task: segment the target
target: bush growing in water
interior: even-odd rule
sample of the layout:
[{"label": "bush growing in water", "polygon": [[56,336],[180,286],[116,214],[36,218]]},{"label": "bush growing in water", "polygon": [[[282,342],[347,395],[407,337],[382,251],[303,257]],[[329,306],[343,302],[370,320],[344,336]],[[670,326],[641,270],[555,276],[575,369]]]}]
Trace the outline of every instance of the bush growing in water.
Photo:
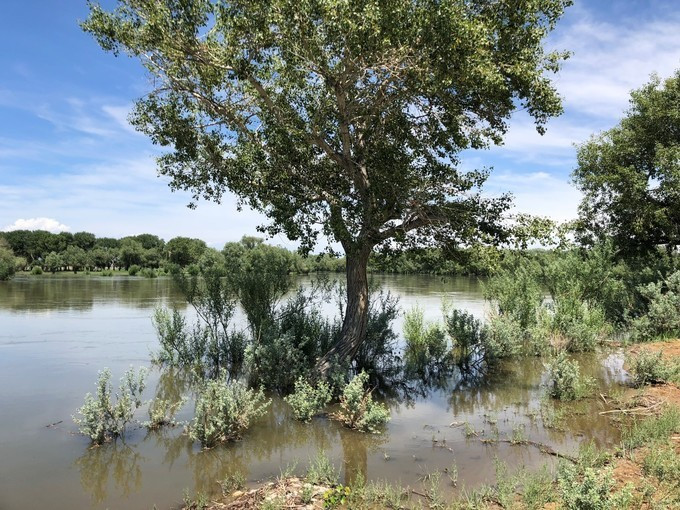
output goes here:
[{"label": "bush growing in water", "polygon": [[134,264],[130,266],[129,265],[128,272],[129,276],[135,276],[139,273],[141,269],[139,265]]},{"label": "bush growing in water", "polygon": [[203,447],[211,447],[221,442],[235,440],[241,437],[242,433],[250,427],[253,421],[264,415],[271,401],[266,399],[262,390],[248,389],[242,382],[228,382],[224,373],[221,378],[207,381],[197,397],[196,403],[195,416],[189,428],[189,434],[192,440],[199,441]]},{"label": "bush growing in water", "polygon": [[549,372],[550,395],[555,398],[566,401],[575,400],[586,397],[593,385],[593,381],[589,378],[584,377],[581,373],[578,362],[568,359],[565,352],[560,352],[552,361],[548,366]]},{"label": "bush growing in water", "polygon": [[482,323],[471,314],[467,312],[454,308],[444,312],[445,327],[452,341],[452,346],[460,359],[468,359],[480,349],[486,342],[487,332]]},{"label": "bush growing in water", "polygon": [[115,402],[112,397],[112,390],[110,382],[111,376],[110,370],[107,368],[100,372],[96,386],[97,390],[95,395],[88,393],[85,397],[84,405],[76,411],[82,418],[73,417],[74,422],[79,426],[80,432],[88,436],[96,444],[101,444],[122,435],[126,425],[132,420],[135,410],[142,405],[141,395],[145,387],[145,382],[147,371],[143,368],[136,374],[132,368],[127,371],[121,380],[121,384]]},{"label": "bush growing in water", "polygon": [[314,387],[308,381],[301,377],[295,383],[295,391],[283,399],[292,407],[295,419],[306,422],[309,421],[314,415],[319,414],[330,401],[332,396],[330,386],[324,382],[320,382]]},{"label": "bush growing in water", "polygon": [[389,411],[385,405],[374,401],[371,394],[371,390],[366,390],[365,387],[369,377],[367,373],[363,371],[357,375],[347,384],[342,393],[340,400],[340,410],[336,415],[337,418],[350,428],[366,432],[379,433],[379,427],[385,424],[390,419],[390,415]]},{"label": "bush growing in water", "polygon": [[186,402],[186,398],[182,397],[179,401],[173,402],[169,400],[157,398],[149,402],[148,413],[150,419],[142,424],[153,431],[167,425],[175,425],[176,423],[174,417],[177,412]]},{"label": "bush growing in water", "polygon": [[43,274],[43,270],[42,269],[39,265],[36,265],[32,267],[31,272],[32,275],[41,275]]},{"label": "bush growing in water", "polygon": [[417,307],[415,307],[405,314],[404,325],[404,335],[406,343],[405,348],[405,356],[408,363],[418,366],[424,366],[433,363],[441,363],[444,359],[448,351],[448,344],[445,331],[438,323],[425,323],[424,318],[423,310]]}]

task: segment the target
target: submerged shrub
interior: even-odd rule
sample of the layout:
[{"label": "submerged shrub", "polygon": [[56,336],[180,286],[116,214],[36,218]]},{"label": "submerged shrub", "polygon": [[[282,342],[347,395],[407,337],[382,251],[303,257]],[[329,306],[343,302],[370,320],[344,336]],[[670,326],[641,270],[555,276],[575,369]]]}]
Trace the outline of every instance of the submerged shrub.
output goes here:
[{"label": "submerged shrub", "polygon": [[418,366],[422,366],[434,363],[441,363],[444,359],[448,351],[448,344],[445,331],[438,323],[425,323],[422,309],[416,307],[405,314],[404,327],[404,335],[406,343],[405,350],[405,355],[407,362],[412,363]]},{"label": "submerged shrub", "polygon": [[123,377],[115,401],[112,397],[112,390],[110,382],[111,374],[108,368],[100,372],[97,383],[97,390],[95,395],[88,393],[85,397],[84,405],[76,411],[82,418],[73,417],[74,422],[78,425],[80,432],[88,436],[96,444],[101,444],[122,435],[126,425],[132,420],[135,410],[142,405],[141,395],[145,387],[146,369],[141,368],[137,374],[131,367]]},{"label": "submerged shrub", "polygon": [[[395,363],[397,358],[396,349],[397,336],[392,328],[392,324],[399,314],[399,299],[388,292],[376,291],[371,288],[369,292],[369,306],[365,339],[362,343],[353,360],[357,370],[371,370],[383,374],[387,374],[395,369]],[[339,335],[341,324],[335,324],[335,334]],[[342,287],[337,290],[342,291]]]},{"label": "submerged shrub", "polygon": [[32,267],[30,274],[35,275],[42,275],[43,273],[41,266],[37,265],[36,265]]},{"label": "submerged shrub", "polygon": [[669,275],[665,280],[639,287],[638,289],[642,296],[647,300],[648,304],[646,313],[640,317],[632,321],[632,338],[636,341],[647,341],[660,338],[680,337],[680,270]]},{"label": "submerged shrub", "polygon": [[586,396],[592,387],[593,383],[591,379],[585,377],[581,374],[578,362],[568,359],[565,352],[560,352],[552,361],[548,366],[549,372],[550,395],[555,398],[566,401],[579,399]]},{"label": "submerged shrub", "polygon": [[176,425],[174,417],[177,412],[186,402],[186,398],[182,398],[178,401],[172,402],[174,401],[158,398],[149,402],[148,413],[150,419],[142,424],[153,431],[167,425]]},{"label": "submerged shrub", "polygon": [[143,277],[152,279],[153,278],[157,278],[158,274],[157,273],[154,269],[150,268],[144,268],[138,273]]},{"label": "submerged shrub", "polygon": [[389,411],[385,405],[374,401],[371,394],[371,390],[366,390],[365,386],[368,381],[368,374],[363,371],[357,375],[347,384],[342,393],[340,400],[340,410],[336,415],[337,418],[350,428],[366,432],[379,433],[379,427],[385,424],[390,419],[390,415]]},{"label": "submerged shrub", "polygon": [[136,265],[137,264],[133,264],[129,266],[128,271],[129,276],[135,276],[139,273],[141,269],[140,266]]},{"label": "submerged shrub", "polygon": [[301,377],[295,383],[295,391],[283,399],[292,407],[295,418],[298,420],[307,422],[315,415],[320,413],[330,401],[332,396],[330,386],[324,382],[320,382],[314,387],[308,381]]},{"label": "submerged shrub", "polygon": [[203,447],[211,447],[221,442],[239,439],[255,420],[265,414],[271,401],[266,399],[262,390],[249,389],[242,382],[228,382],[224,373],[220,379],[207,381],[197,397],[196,403],[195,416],[189,428],[189,434],[192,440],[199,441]]},{"label": "submerged shrub", "polygon": [[565,349],[570,352],[583,352],[592,351],[612,333],[612,329],[605,316],[604,309],[572,295],[557,297],[554,306],[554,314],[552,318],[551,329],[565,340]]},{"label": "submerged shrub", "polygon": [[[245,363],[250,381],[284,393],[290,393],[299,377],[310,378],[317,358],[324,354],[333,342],[338,330],[336,326],[325,319],[316,305],[313,298],[300,290],[296,295],[283,305],[277,313],[277,320],[269,323],[262,329],[259,339],[248,345],[245,354]],[[280,367],[287,367],[283,371]]]},{"label": "submerged shrub", "polygon": [[448,334],[452,340],[453,347],[461,358],[466,358],[483,346],[486,340],[487,332],[482,323],[471,314],[462,310],[456,309],[452,309],[444,313],[445,324]]},{"label": "submerged shrub", "polygon": [[519,355],[522,351],[526,336],[526,330],[523,329],[519,320],[516,320],[512,314],[493,315],[488,324],[487,330],[484,339],[483,349],[485,360],[490,361]]}]

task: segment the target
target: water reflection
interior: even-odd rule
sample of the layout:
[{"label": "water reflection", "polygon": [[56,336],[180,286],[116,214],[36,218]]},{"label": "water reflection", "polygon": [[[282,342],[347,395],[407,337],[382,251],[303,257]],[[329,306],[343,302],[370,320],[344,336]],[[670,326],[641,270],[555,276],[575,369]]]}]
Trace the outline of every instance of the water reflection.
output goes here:
[{"label": "water reflection", "polygon": [[132,447],[120,441],[87,449],[84,454],[75,461],[75,466],[79,469],[81,485],[84,491],[91,494],[93,501],[100,503],[107,499],[109,483],[113,481],[115,488],[126,497],[139,490],[142,482],[142,470],[141,465],[145,459]]}]

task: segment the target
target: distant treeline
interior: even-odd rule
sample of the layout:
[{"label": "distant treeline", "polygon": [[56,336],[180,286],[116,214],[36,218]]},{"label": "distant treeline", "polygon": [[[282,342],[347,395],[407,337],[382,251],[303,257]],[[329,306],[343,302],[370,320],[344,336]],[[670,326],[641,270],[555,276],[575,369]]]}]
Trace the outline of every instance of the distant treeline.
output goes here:
[{"label": "distant treeline", "polygon": [[[171,264],[192,270],[208,252],[216,252],[200,239],[184,237],[175,237],[166,242],[158,236],[148,233],[120,238],[100,237],[88,232],[62,232],[56,234],[41,230],[16,230],[8,232],[0,232],[0,245],[5,251],[10,250],[15,260],[14,266],[17,271],[30,270],[37,272],[131,270],[135,274],[141,270],[165,270]],[[481,275],[489,273],[491,268],[497,263],[498,253],[494,250],[475,249],[448,251],[438,248],[424,248],[394,253],[374,253],[369,264],[369,271],[374,272],[413,274],[462,275],[468,274]],[[239,248],[257,249],[266,247],[280,250],[282,256],[288,259],[291,272],[302,274],[314,272],[345,272],[345,258],[327,254],[304,256],[297,252],[267,245],[258,237],[246,236],[240,241],[227,243],[221,252],[226,256],[238,256]]]}]

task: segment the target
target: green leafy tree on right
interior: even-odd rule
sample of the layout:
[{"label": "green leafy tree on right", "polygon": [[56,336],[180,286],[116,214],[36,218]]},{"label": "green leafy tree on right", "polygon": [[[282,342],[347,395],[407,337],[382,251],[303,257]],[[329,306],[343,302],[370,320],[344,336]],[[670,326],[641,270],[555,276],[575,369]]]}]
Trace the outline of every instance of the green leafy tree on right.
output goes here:
[{"label": "green leafy tree on right", "polygon": [[589,244],[608,238],[612,239],[620,253],[625,256],[650,253],[661,246],[672,252],[680,243],[680,69],[673,76],[663,81],[654,75],[644,87],[632,92],[629,111],[617,126],[591,138],[578,148],[578,165],[573,175],[576,186],[585,194],[580,207],[580,219],[578,230],[582,243]]}]

